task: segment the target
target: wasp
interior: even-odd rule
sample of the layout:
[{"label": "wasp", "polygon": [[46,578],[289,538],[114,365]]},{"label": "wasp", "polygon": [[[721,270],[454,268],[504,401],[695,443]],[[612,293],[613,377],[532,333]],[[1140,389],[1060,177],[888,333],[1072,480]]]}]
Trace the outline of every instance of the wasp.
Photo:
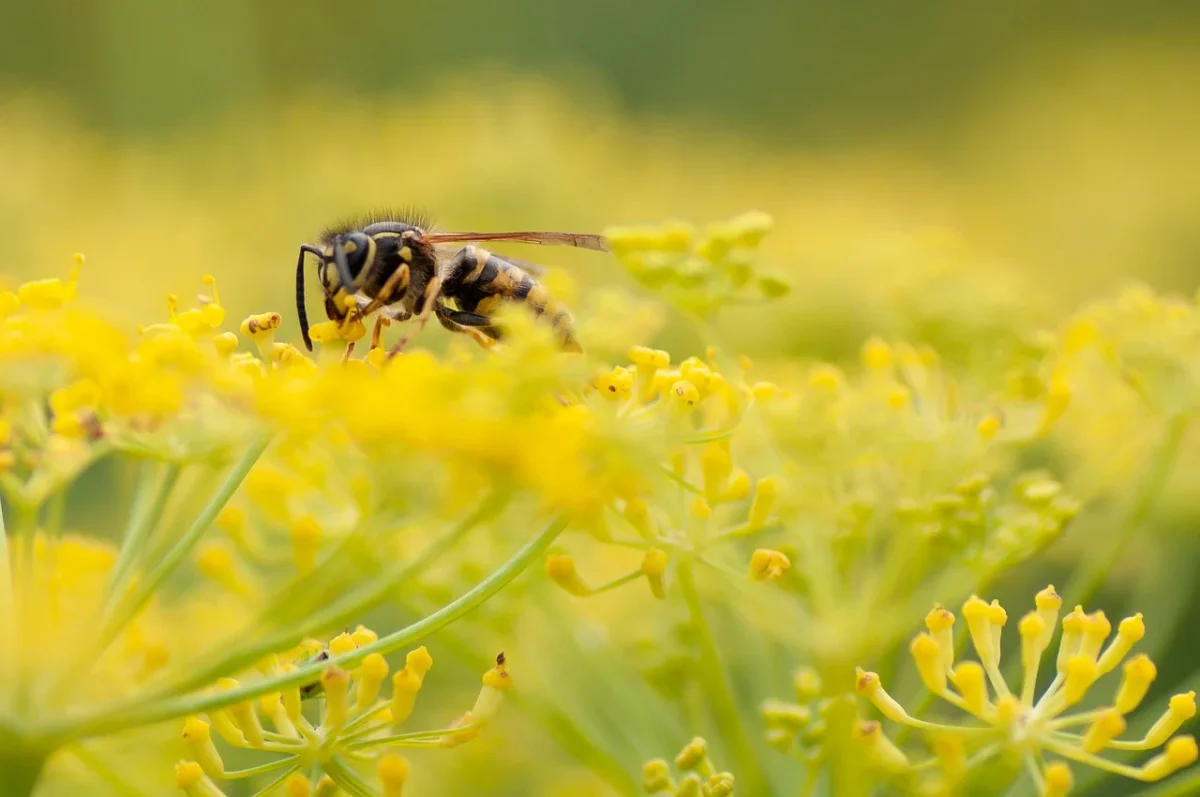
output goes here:
[{"label": "wasp", "polygon": [[[604,237],[594,234],[535,231],[494,232],[438,232],[430,230],[426,221],[412,215],[385,214],[335,225],[322,233],[317,244],[301,244],[296,270],[297,313],[305,346],[312,351],[305,299],[305,264],[307,255],[318,257],[317,272],[323,289],[325,312],[330,320],[342,323],[383,310],[386,317],[399,321],[415,319],[415,327],[388,352],[395,355],[434,316],[449,331],[469,334],[486,347],[502,336],[493,315],[504,302],[521,302],[537,315],[546,317],[566,349],[578,350],[569,310],[550,296],[532,275],[541,269],[527,262],[495,254],[475,244],[481,242],[506,241],[515,243],[571,246],[598,251],[608,251]],[[376,343],[382,321],[376,320]]]}]

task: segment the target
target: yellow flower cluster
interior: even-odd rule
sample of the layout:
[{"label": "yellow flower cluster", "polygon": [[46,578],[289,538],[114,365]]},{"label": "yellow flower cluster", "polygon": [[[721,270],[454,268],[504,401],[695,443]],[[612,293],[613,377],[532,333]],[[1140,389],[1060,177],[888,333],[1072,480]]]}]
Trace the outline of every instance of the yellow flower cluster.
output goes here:
[{"label": "yellow flower cluster", "polygon": [[[546,570],[550,578],[574,596],[593,595],[644,577],[654,597],[665,598],[667,571],[692,561],[723,568],[705,557],[716,549],[773,528],[774,510],[781,485],[778,476],[754,477],[734,464],[734,440],[740,427],[756,416],[758,408],[787,394],[783,389],[769,382],[747,383],[744,371],[731,380],[721,371],[714,351],[705,359],[691,356],[672,368],[670,353],[638,346],[629,351],[629,363],[604,372],[595,377],[592,393],[583,397],[593,416],[604,420],[615,435],[659,438],[668,433],[657,481],[643,486],[643,492],[628,492],[611,504],[615,517],[595,526],[596,533],[604,542],[642,550],[641,562],[635,570],[595,587],[578,574],[572,557],[561,552],[547,559]],[[755,580],[775,580],[784,574],[789,564],[785,555],[764,549],[752,555],[748,570]],[[672,487],[686,497],[682,502],[667,502],[657,499]]]},{"label": "yellow flower cluster", "polygon": [[[972,723],[950,724],[915,718],[887,693],[876,673],[857,670],[857,689],[888,719],[926,732],[935,739],[936,793],[958,793],[971,770],[993,757],[1012,753],[1022,761],[1039,794],[1064,796],[1074,782],[1067,760],[1141,781],[1157,781],[1196,761],[1198,748],[1192,736],[1173,734],[1196,713],[1195,691],[1172,696],[1166,711],[1140,739],[1122,740],[1127,716],[1140,706],[1157,674],[1155,666],[1144,653],[1125,659],[1146,631],[1141,613],[1121,620],[1113,636],[1113,626],[1101,610],[1087,615],[1079,605],[1061,620],[1062,632],[1054,662],[1054,679],[1038,696],[1038,673],[1058,623],[1062,601],[1052,585],[1037,594],[1034,608],[1018,621],[1022,678],[1019,690],[1012,688],[1001,672],[1001,633],[1009,618],[1001,605],[972,596],[961,610],[979,661],[956,660],[953,638],[954,613],[938,605],[926,617],[927,631],[914,638],[909,649],[926,689],[970,717]],[[876,767],[900,778],[917,778],[923,768],[884,735],[878,722],[867,722],[859,728],[865,754]],[[1098,681],[1121,666],[1122,675],[1110,705],[1072,713]],[[1100,756],[1106,750],[1151,750],[1162,747],[1161,752],[1137,768]]]},{"label": "yellow flower cluster", "polygon": [[[481,689],[473,707],[442,729],[396,733],[409,717],[433,661],[425,646],[408,652],[404,667],[391,675],[391,698],[379,695],[389,675],[389,664],[379,652],[368,653],[349,671],[333,665],[324,668],[316,682],[290,684],[286,688],[186,719],[181,736],[192,758],[180,762],[176,769],[177,786],[192,797],[214,797],[224,794],[217,783],[233,780],[266,778],[263,793],[282,786],[287,796],[321,794],[334,787],[352,795],[381,793],[387,797],[400,797],[409,775],[409,763],[393,751],[398,748],[454,747],[475,738],[492,721],[513,685],[503,653],[483,676]],[[360,625],[355,631],[336,636],[326,645],[309,641],[285,655],[267,658],[258,668],[264,676],[291,675],[299,666],[354,652],[378,641],[377,635]],[[236,770],[228,770],[213,736],[213,730],[228,747],[274,754],[267,763]],[[217,684],[220,689],[236,689],[240,684],[228,677]]]},{"label": "yellow flower cluster", "polygon": [[654,759],[644,765],[642,775],[642,785],[647,794],[672,795],[676,797],[732,797],[734,793],[734,777],[730,772],[716,770],[710,758],[707,743],[702,737],[696,737],[687,744],[674,759],[675,768],[684,775],[678,780],[672,777],[670,764],[665,759]]},{"label": "yellow flower cluster", "polygon": [[660,226],[608,228],[605,233],[613,252],[633,277],[643,285],[661,293],[683,310],[702,318],[710,318],[725,305],[759,303],[780,298],[788,293],[788,286],[778,278],[757,273],[755,253],[762,240],[774,225],[772,217],[760,212],[750,212],[725,222],[713,225],[700,234],[689,224],[674,221]]},{"label": "yellow flower cluster", "polygon": [[[634,493],[658,460],[652,435],[620,439],[609,432],[610,415],[586,399],[584,362],[561,354],[552,339],[531,326],[500,351],[466,353],[441,361],[419,350],[388,361],[375,344],[360,359],[324,355],[315,360],[274,338],[283,320],[276,312],[249,316],[236,333],[222,330],[225,316],[213,279],[194,307],[169,297],[167,320],[128,334],[77,304],[80,258],[67,279],[30,283],[0,294],[0,529],[0,621],[5,727],[16,727],[29,786],[36,781],[46,760],[67,744],[193,714],[189,737],[200,738],[200,716],[254,744],[256,711],[293,747],[313,741],[294,716],[269,712],[259,697],[286,693],[323,673],[345,684],[324,684],[325,723],[312,726],[329,741],[331,699],[365,700],[367,680],[390,652],[414,643],[489,601],[544,552],[570,521],[589,522],[617,496]],[[239,686],[208,689],[306,635],[341,626],[393,596],[397,584],[415,580],[431,587],[426,571],[480,526],[488,526],[490,561],[476,557],[468,584],[442,593],[431,616],[346,652],[331,644],[327,668],[314,660],[257,672]],[[93,466],[115,475],[120,489],[105,498],[96,526],[115,520],[116,548],[65,532],[67,496],[83,472]],[[501,663],[488,677],[473,718],[438,735],[439,745],[464,740],[491,717],[507,677]],[[399,789],[401,765],[384,757],[377,772],[385,789]],[[180,783],[203,792],[208,787],[189,764],[180,769]],[[208,781],[220,774],[211,754],[196,757]],[[190,590],[191,565],[214,589]],[[679,433],[673,417],[658,420],[667,437]]]}]

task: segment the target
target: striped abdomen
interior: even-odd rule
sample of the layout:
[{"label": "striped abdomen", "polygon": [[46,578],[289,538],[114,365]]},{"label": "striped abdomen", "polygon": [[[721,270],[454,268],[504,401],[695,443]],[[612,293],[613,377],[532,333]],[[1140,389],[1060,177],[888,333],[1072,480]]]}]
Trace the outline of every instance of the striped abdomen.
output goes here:
[{"label": "striped abdomen", "polygon": [[565,306],[553,298],[548,291],[523,269],[479,247],[468,245],[458,252],[448,265],[444,294],[454,299],[462,310],[486,316],[492,315],[504,301],[521,301],[537,315],[547,318],[566,347],[575,348],[572,316]]}]

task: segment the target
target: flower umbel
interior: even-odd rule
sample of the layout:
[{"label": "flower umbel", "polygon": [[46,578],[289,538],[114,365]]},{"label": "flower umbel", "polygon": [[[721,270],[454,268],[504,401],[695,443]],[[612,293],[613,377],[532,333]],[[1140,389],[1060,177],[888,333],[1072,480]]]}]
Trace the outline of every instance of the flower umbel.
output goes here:
[{"label": "flower umbel", "polygon": [[734,793],[734,778],[731,773],[717,770],[710,759],[707,742],[702,737],[696,737],[687,744],[674,759],[674,767],[680,773],[678,778],[673,776],[671,766],[665,759],[654,759],[644,765],[642,773],[642,784],[645,791],[652,795],[673,795],[677,797],[732,797]]},{"label": "flower umbel", "polygon": [[[1001,672],[1001,631],[1009,618],[998,602],[971,597],[961,609],[978,659],[956,661],[950,632],[956,617],[942,606],[936,606],[926,619],[927,631],[914,638],[909,648],[926,689],[972,718],[968,723],[952,724],[915,718],[886,692],[877,674],[858,669],[857,689],[889,720],[927,732],[933,740],[943,785],[952,789],[970,767],[1007,752],[1020,756],[1041,794],[1063,795],[1071,783],[1068,761],[1141,781],[1157,781],[1195,762],[1198,748],[1192,735],[1174,735],[1196,712],[1195,691],[1172,696],[1167,709],[1141,739],[1119,739],[1126,729],[1126,716],[1138,708],[1157,672],[1144,653],[1125,659],[1146,631],[1141,613],[1121,620],[1113,637],[1113,626],[1101,610],[1088,614],[1079,605],[1062,619],[1062,636],[1053,664],[1056,674],[1047,688],[1038,696],[1036,681],[1063,604],[1052,585],[1037,594],[1034,608],[1018,622],[1022,679],[1019,689],[1008,683]],[[864,723],[862,738],[876,759],[897,775],[914,775],[920,768],[883,734],[878,723]],[[1109,706],[1072,712],[1099,680],[1120,667],[1122,675]],[[1124,764],[1100,755],[1105,751],[1147,751],[1162,750],[1140,766]]]},{"label": "flower umbel", "polygon": [[[186,794],[199,797],[223,794],[218,782],[269,776],[264,792],[285,783],[290,795],[306,786],[319,791],[325,778],[349,794],[381,794],[400,797],[409,774],[409,763],[394,751],[401,748],[454,747],[478,736],[495,716],[512,684],[503,652],[497,657],[495,666],[485,673],[474,707],[443,728],[400,733],[396,731],[408,719],[433,661],[425,646],[408,652],[404,667],[391,676],[391,698],[379,696],[390,670],[383,656],[372,652],[350,671],[329,665],[316,682],[295,686],[185,720],[182,735],[193,759],[178,764],[177,783]],[[238,770],[227,769],[213,737],[213,730],[229,747],[280,755],[263,764]],[[360,626],[352,633],[339,634],[325,646],[317,645],[316,659],[347,653],[378,639],[370,630]],[[260,669],[268,675],[295,671],[298,664],[313,662],[313,657],[303,658],[315,645],[306,642],[286,656],[269,658]],[[225,678],[219,688],[236,689],[238,682]],[[306,710],[305,700],[320,704]]]}]

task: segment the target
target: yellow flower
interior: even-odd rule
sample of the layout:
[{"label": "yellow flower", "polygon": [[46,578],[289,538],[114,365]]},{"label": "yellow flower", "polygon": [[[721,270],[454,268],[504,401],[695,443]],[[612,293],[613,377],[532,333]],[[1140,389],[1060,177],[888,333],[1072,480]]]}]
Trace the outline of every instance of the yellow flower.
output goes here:
[{"label": "yellow flower", "polygon": [[[1044,794],[1065,794],[1072,781],[1067,761],[1138,780],[1155,782],[1196,761],[1197,753],[1193,737],[1173,735],[1197,712],[1194,691],[1175,695],[1158,721],[1139,739],[1119,739],[1126,729],[1125,715],[1137,709],[1155,675],[1155,668],[1143,654],[1126,661],[1113,705],[1079,712],[1071,711],[1101,678],[1115,670],[1146,631],[1140,613],[1120,622],[1115,636],[1102,611],[1087,616],[1079,606],[1062,620],[1063,633],[1055,663],[1056,677],[1039,696],[1037,692],[1038,674],[1062,603],[1052,586],[1038,594],[1035,608],[1017,624],[1021,638],[1022,679],[1019,688],[1011,686],[1000,671],[1000,631],[1007,618],[1002,606],[973,597],[962,608],[979,661],[953,662],[952,641],[947,632],[954,616],[940,607],[929,617],[930,632],[915,637],[910,649],[924,685],[936,696],[967,715],[967,722],[936,722],[913,717],[887,693],[876,674],[858,669],[857,688],[888,720],[934,734],[954,736],[978,752],[970,759],[975,765],[1007,749],[1025,760]],[[1151,750],[1165,746],[1165,751],[1137,767],[1100,755],[1107,750],[1124,751]],[[912,763],[888,754],[897,770],[915,772]]]}]

